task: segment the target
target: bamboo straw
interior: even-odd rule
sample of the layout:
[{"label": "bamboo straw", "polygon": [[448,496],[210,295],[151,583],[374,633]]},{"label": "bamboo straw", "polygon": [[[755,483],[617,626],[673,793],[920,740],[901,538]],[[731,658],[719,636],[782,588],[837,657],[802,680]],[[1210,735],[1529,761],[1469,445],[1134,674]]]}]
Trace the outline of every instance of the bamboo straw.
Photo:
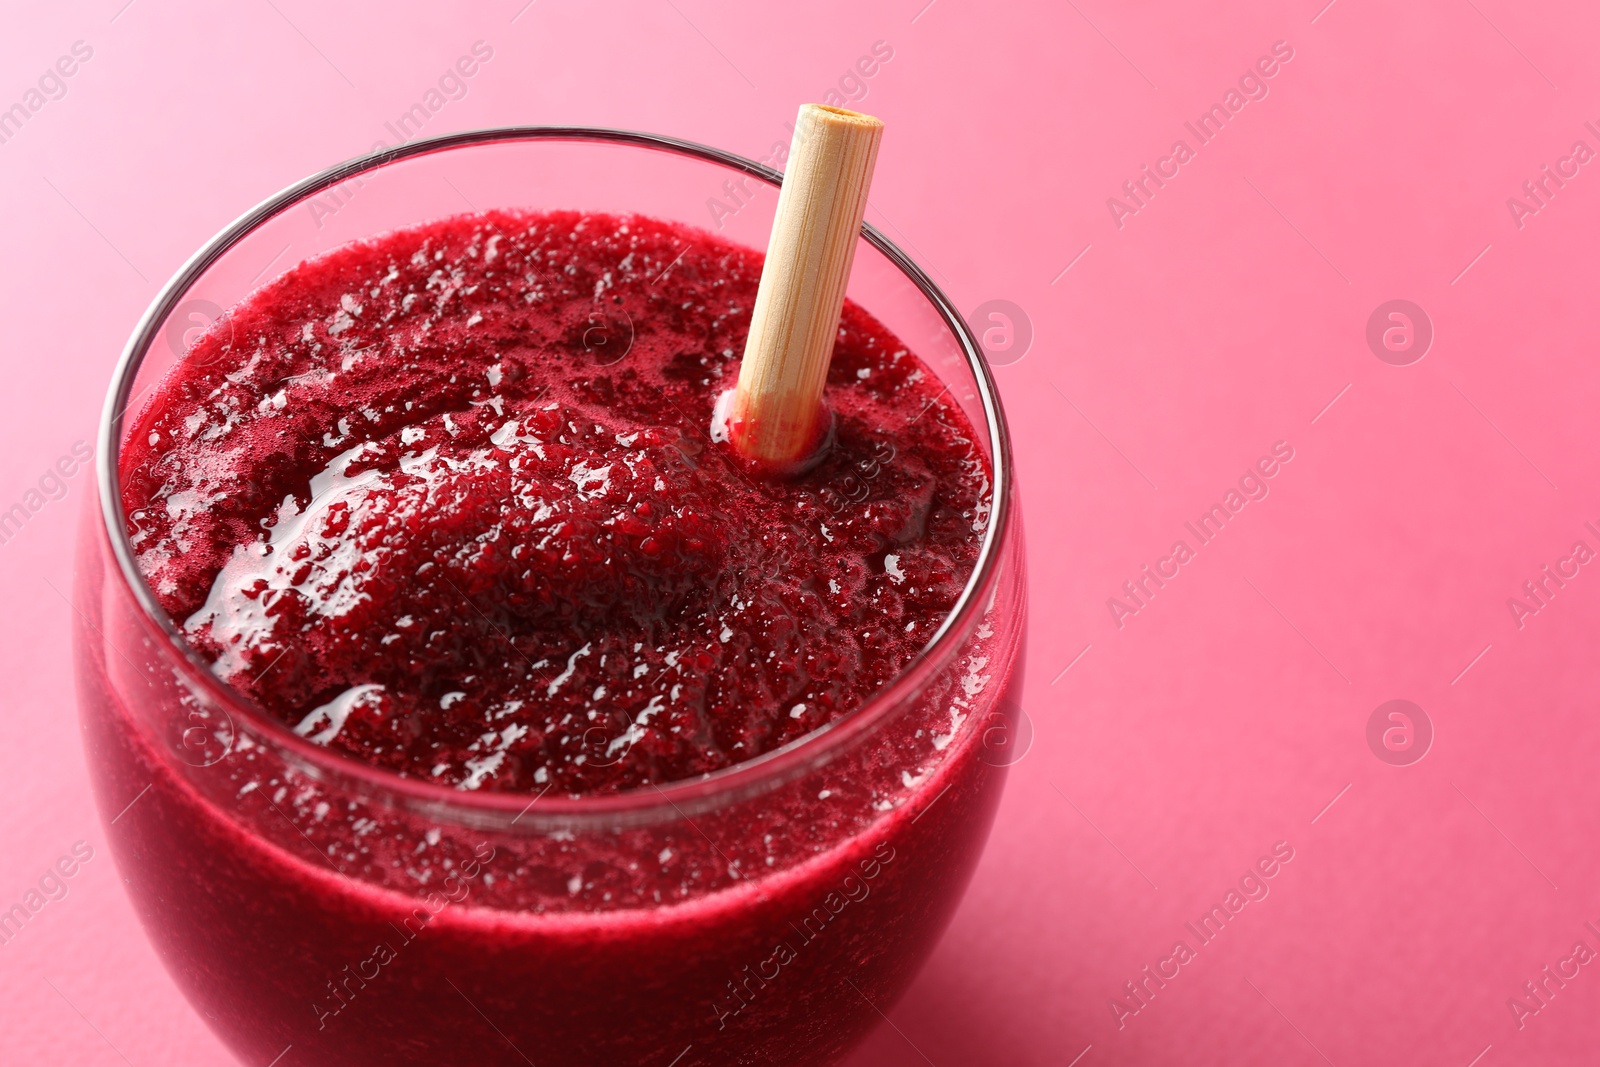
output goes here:
[{"label": "bamboo straw", "polygon": [[737,453],[761,467],[778,473],[803,467],[823,443],[831,420],[822,404],[822,396],[883,127],[882,122],[871,116],[814,103],[801,106],[737,383],[725,406],[725,434]]}]

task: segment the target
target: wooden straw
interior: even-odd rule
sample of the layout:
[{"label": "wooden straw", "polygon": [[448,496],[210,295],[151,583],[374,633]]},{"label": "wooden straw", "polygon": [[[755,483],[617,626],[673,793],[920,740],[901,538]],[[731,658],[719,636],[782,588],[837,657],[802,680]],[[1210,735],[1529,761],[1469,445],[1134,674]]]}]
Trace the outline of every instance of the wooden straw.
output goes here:
[{"label": "wooden straw", "polygon": [[833,107],[807,103],[800,108],[737,384],[727,407],[724,432],[737,453],[758,465],[777,472],[803,467],[822,442],[830,421],[821,400],[884,124],[875,117]]}]

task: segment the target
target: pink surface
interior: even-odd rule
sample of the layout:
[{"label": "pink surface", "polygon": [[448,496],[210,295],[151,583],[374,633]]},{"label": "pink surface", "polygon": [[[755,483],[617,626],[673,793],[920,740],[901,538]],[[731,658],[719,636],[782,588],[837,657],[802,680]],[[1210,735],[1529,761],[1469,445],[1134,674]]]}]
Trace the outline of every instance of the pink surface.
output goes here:
[{"label": "pink surface", "polygon": [[[19,900],[81,839],[95,854],[0,952],[0,1058],[9,1063],[220,1064],[232,1061],[176,992],[136,926],[91,807],[67,671],[71,539],[91,474],[46,475],[94,427],[110,368],[138,315],[183,258],[250,203],[329,162],[364,151],[478,39],[495,54],[425,132],[503,123],[593,123],[666,131],[765,158],[799,101],[822,97],[880,39],[894,49],[859,102],[889,123],[868,218],[908,245],[964,309],[1007,299],[1032,319],[1032,349],[998,371],[1020,455],[1035,602],[1026,703],[1036,742],[1014,771],[990,847],[961,913],[922,977],[852,1064],[1574,1064],[1595,1062],[1600,1026],[1600,874],[1593,631],[1600,622],[1600,499],[1595,492],[1592,236],[1600,222],[1600,80],[1593,9],[1489,0],[1194,5],[987,5],[955,0],[809,5],[802,20],[755,5],[666,0],[595,9],[567,2],[329,7],[296,0],[222,7],[115,1],[42,8],[0,41],[0,104],[40,105],[0,147],[8,249],[0,300],[10,330],[0,464],[0,507],[32,512],[0,547],[8,744],[0,754],[0,904]],[[1395,298],[1419,304],[1432,326],[1431,348],[1394,351],[1368,345],[1368,317]],[[1207,944],[1189,930],[1279,841],[1294,852]],[[1281,40],[1292,50],[1210,142],[1187,129]],[[1413,701],[1432,726],[1431,750],[1390,752],[1368,720],[1391,699]],[[1229,502],[1243,505],[1208,544],[1184,525]],[[26,93],[79,40],[93,52],[70,76]],[[1225,497],[1280,440],[1294,458]],[[1124,595],[1145,564],[1170,575],[1149,600]],[[1171,976],[1142,1003],[1124,989],[1148,967]]]}]

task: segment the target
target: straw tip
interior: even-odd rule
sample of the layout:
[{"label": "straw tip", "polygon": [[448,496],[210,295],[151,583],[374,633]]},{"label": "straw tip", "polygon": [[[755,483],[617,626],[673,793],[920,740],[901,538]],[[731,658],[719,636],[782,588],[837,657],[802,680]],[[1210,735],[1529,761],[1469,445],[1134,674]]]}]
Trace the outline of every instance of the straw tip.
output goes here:
[{"label": "straw tip", "polygon": [[834,124],[867,128],[880,128],[885,124],[875,116],[829,105],[814,103],[807,103],[800,106],[800,114],[803,118],[809,113],[815,121],[820,121]]}]

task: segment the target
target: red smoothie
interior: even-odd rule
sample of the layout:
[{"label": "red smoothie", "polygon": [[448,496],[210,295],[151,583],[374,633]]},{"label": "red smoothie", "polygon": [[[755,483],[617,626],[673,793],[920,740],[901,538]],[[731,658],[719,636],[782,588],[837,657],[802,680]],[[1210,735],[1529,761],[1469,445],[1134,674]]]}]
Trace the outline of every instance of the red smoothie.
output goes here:
[{"label": "red smoothie", "polygon": [[[122,495],[137,565],[186,639],[246,703],[314,745],[406,778],[458,791],[527,794],[526,826],[435,819],[319,773],[179,683],[160,682],[161,697],[120,694],[113,663],[81,662],[104,804],[113,811],[153,782],[115,829],[142,914],[184,988],[242,1054],[294,1064],[409,1063],[820,1063],[838,1054],[908,981],[959,897],[998,794],[998,772],[982,748],[1017,655],[1014,624],[993,618],[913,706],[835,759],[733,803],[610,825],[539,820],[539,798],[645,794],[760,757],[850,714],[910,664],[949,614],[972,571],[989,517],[991,471],[973,428],[928,368],[867,313],[847,303],[828,379],[835,438],[819,464],[795,479],[755,479],[708,433],[714,400],[736,377],[762,256],[685,227],[634,216],[496,213],[443,220],[342,248],[296,267],[237,306],[162,382],[130,431],[121,457]],[[137,723],[153,716],[184,758],[178,772]]]}]

